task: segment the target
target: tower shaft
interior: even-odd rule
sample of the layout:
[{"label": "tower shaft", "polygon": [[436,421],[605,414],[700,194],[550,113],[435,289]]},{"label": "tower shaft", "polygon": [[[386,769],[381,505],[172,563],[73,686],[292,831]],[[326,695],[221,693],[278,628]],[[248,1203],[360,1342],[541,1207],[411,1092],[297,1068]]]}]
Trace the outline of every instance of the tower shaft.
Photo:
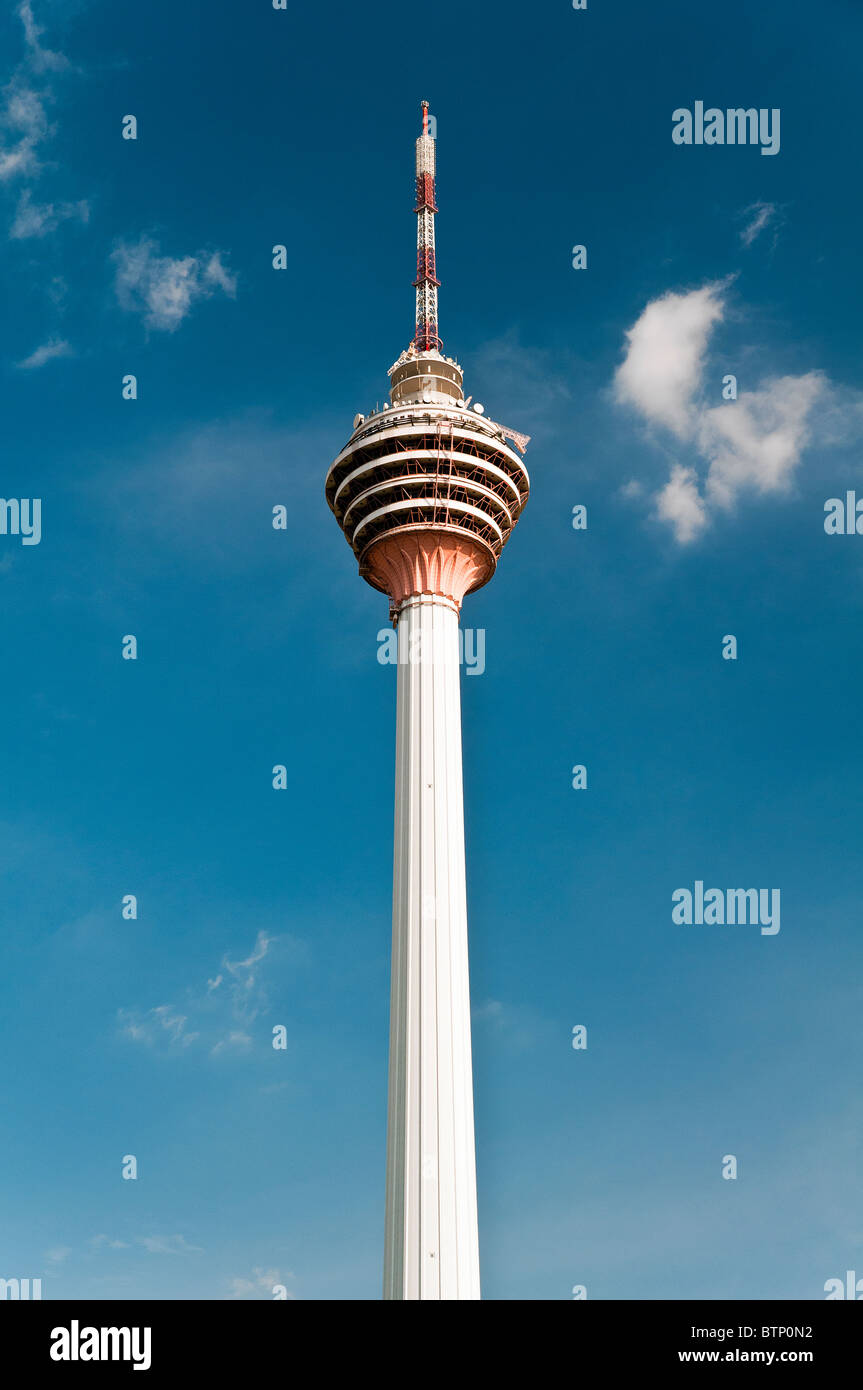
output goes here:
[{"label": "tower shaft", "polygon": [[385,1299],[476,1299],[480,1298],[471,1053],[460,710],[458,605],[451,599],[426,593],[405,598],[398,609],[398,651],[392,972],[384,1291]]}]

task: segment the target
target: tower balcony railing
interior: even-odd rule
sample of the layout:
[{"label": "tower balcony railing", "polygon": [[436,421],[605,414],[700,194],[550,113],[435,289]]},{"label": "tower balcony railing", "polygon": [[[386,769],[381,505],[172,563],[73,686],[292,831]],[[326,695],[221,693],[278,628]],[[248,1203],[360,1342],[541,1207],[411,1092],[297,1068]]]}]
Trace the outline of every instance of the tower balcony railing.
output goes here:
[{"label": "tower balcony railing", "polygon": [[505,489],[514,491],[520,500],[519,513],[526,503],[529,492],[529,480],[526,468],[514,453],[499,440],[459,424],[447,422],[446,428],[432,432],[422,427],[418,430],[412,422],[378,430],[375,436],[367,436],[354,448],[350,442],[331,466],[327,482],[327,500],[337,516],[350,496],[354,481],[375,468],[397,467],[403,470],[407,458],[416,459],[418,470],[435,475],[445,460],[447,473],[451,464],[459,470],[473,469],[489,473],[489,485],[493,486],[492,479],[499,480]]},{"label": "tower balcony railing", "polygon": [[384,508],[406,500],[425,511],[431,510],[437,514],[438,508],[454,501],[471,504],[493,520],[503,539],[507,538],[515,523],[513,515],[500,497],[482,484],[456,477],[435,479],[430,489],[428,478],[404,476],[400,478],[388,479],[371,487],[359,495],[340,519],[348,540],[353,544],[366,518]]},{"label": "tower balcony railing", "polygon": [[526,499],[510,476],[495,464],[471,454],[463,454],[459,451],[442,453],[431,449],[386,454],[363,462],[343,479],[333,495],[331,506],[343,526],[346,516],[360,494],[372,487],[383,484],[389,479],[407,476],[433,485],[445,481],[461,479],[468,483],[481,484],[485,490],[495,494],[515,516],[519,515]]},{"label": "tower balcony railing", "polygon": [[407,499],[395,502],[371,512],[354,531],[352,545],[362,568],[363,558],[371,546],[385,537],[402,531],[423,530],[461,533],[484,542],[497,560],[501,552],[505,541],[504,533],[494,520],[478,506],[461,501],[440,499],[430,504],[419,504],[414,500]]}]

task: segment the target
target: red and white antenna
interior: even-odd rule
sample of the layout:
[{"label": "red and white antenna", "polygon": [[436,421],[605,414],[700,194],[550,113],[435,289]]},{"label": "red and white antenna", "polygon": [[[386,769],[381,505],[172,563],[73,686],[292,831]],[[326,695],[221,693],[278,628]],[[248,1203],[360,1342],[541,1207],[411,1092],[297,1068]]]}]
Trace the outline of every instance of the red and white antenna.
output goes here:
[{"label": "red and white antenna", "polygon": [[416,141],[416,212],[418,217],[417,230],[417,277],[414,283],[416,290],[416,330],[414,344],[417,353],[441,349],[443,343],[438,335],[438,315],[437,292],[440,282],[436,277],[435,258],[434,217],[437,210],[435,199],[435,142],[428,130],[429,102],[422,101],[422,134]]}]

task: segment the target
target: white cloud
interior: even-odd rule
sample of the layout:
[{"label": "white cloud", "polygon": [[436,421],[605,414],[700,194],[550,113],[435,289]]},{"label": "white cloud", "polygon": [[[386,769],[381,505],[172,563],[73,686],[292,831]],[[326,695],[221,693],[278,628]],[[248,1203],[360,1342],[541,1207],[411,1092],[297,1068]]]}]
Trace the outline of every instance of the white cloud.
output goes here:
[{"label": "white cloud", "polygon": [[635,324],[626,332],[627,346],[625,358],[615,373],[614,388],[617,402],[634,406],[649,422],[665,426],[680,437],[686,437],[692,430],[694,405],[693,398],[700,381],[704,357],[711,332],[724,313],[723,283],[717,282],[686,293],[668,293],[649,303]]},{"label": "white cloud", "polygon": [[0,149],[0,182],[4,182],[22,173],[33,171],[36,167],[32,144],[26,141],[21,141],[17,146],[11,149]]},{"label": "white cloud", "polygon": [[[653,495],[656,517],[672,526],[677,542],[688,545],[706,529],[714,507],[729,510],[745,491],[763,494],[787,491],[811,432],[811,417],[815,404],[830,394],[827,378],[817,371],[768,379],[757,388],[740,392],[736,400],[708,406],[703,401],[704,363],[712,332],[725,315],[727,280],[684,293],[668,293],[651,302],[628,332],[626,356],[615,377],[616,400],[634,406],[650,425],[663,425],[695,452],[704,468],[674,462],[666,485]],[[629,483],[625,495],[638,495]]]},{"label": "white cloud", "polygon": [[196,302],[209,296],[218,288],[233,298],[236,290],[236,279],[230,275],[222,264],[221,253],[213,253],[204,261],[200,254],[178,258],[158,255],[158,244],[146,236],[134,244],[121,243],[113,252],[111,258],[116,265],[115,288],[119,304],[127,311],[143,313],[147,326],[155,329],[172,332],[183,322]]},{"label": "white cloud", "polygon": [[767,381],[760,389],[741,393],[737,401],[713,407],[702,413],[699,429],[699,443],[702,452],[710,461],[705,488],[710,499],[726,509],[732,505],[740,492],[748,489],[760,493],[786,491],[810,436],[810,417],[813,407],[826,390],[826,379],[821,373],[813,371],[799,376],[787,376]]},{"label": "white cloud", "polygon": [[103,1233],[90,1238],[90,1244],[94,1249],[98,1249],[104,1246],[111,1249],[125,1249],[129,1248],[128,1243],[118,1239],[112,1239]]},{"label": "white cloud", "polygon": [[30,237],[41,237],[54,230],[62,220],[76,219],[86,223],[89,219],[89,205],[84,199],[75,203],[45,204],[34,204],[30,189],[24,189],[20,196],[15,217],[9,233],[11,239],[22,239]]},{"label": "white cloud", "polygon": [[46,1260],[52,1264],[59,1264],[66,1260],[72,1252],[71,1247],[59,1246],[47,1251],[45,1255]]},{"label": "white cloud", "polygon": [[2,117],[4,128],[21,132],[23,137],[35,142],[45,138],[51,130],[45,108],[45,97],[16,74],[6,88],[6,99]]},{"label": "white cloud", "polygon": [[65,340],[51,338],[38,347],[27,357],[16,364],[19,368],[28,370],[39,368],[49,361],[54,359],[73,355],[73,351],[69,343]]},{"label": "white cloud", "polygon": [[672,468],[669,480],[665,486],[656,496],[656,515],[673,526],[677,540],[682,544],[692,541],[703,529],[707,522],[707,512],[699,490],[698,479],[694,469],[675,464]]},{"label": "white cloud", "polygon": [[749,247],[766,227],[776,221],[779,211],[777,204],[758,201],[744,210],[742,216],[749,219],[740,232],[740,240],[745,247]]}]

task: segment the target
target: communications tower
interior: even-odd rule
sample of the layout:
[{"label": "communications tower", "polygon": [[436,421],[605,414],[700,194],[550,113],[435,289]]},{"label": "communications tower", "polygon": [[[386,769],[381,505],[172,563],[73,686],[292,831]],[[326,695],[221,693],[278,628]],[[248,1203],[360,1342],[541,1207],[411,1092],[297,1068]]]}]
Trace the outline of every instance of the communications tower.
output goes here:
[{"label": "communications tower", "polygon": [[465,399],[461,366],[441,351],[435,254],[435,143],[427,102],[422,102],[422,133],[416,141],[417,268],[415,337],[390,370],[390,402],[354,421],[354,432],[329,469],[326,498],[358,560],[360,576],[387,596],[398,637],[394,868],[384,1283],[384,1299],[476,1299],[480,1298],[465,875],[459,663],[459,613],[464,596],[487,583],[528,498],[529,479],[522,457],[529,439],[486,418],[482,406]]}]

